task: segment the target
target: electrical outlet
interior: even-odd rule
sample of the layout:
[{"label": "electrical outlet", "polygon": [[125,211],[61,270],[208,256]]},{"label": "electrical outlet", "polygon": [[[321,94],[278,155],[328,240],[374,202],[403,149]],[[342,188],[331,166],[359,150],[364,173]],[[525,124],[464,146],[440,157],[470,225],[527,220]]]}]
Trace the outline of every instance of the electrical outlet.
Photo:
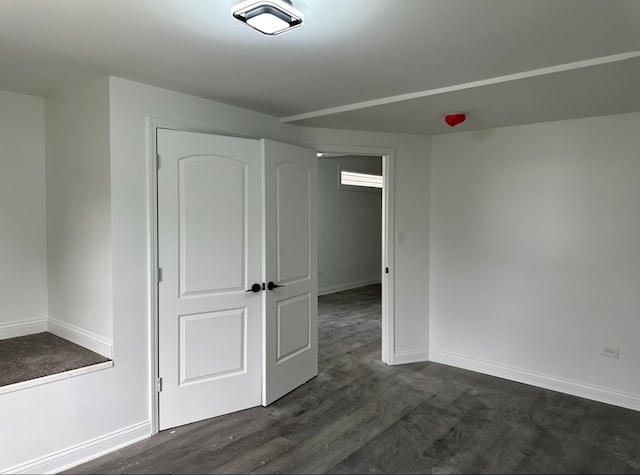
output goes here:
[{"label": "electrical outlet", "polygon": [[322,276],[322,272],[320,271],[319,270],[317,274],[319,278],[320,277]]},{"label": "electrical outlet", "polygon": [[601,348],[601,356],[604,356],[614,358],[619,358],[619,347],[605,346],[603,345]]}]

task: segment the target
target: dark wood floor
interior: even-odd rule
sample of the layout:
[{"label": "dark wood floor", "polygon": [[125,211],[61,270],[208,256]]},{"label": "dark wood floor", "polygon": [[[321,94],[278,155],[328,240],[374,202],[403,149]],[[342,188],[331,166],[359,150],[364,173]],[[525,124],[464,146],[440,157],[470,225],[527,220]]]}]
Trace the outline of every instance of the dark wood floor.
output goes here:
[{"label": "dark wood floor", "polygon": [[420,363],[391,367],[380,362],[380,290],[377,285],[320,297],[319,335],[320,375],[267,408],[256,408],[163,432],[154,437],[73,469],[69,473],[495,473],[640,473],[640,413],[555,392],[433,363]]}]

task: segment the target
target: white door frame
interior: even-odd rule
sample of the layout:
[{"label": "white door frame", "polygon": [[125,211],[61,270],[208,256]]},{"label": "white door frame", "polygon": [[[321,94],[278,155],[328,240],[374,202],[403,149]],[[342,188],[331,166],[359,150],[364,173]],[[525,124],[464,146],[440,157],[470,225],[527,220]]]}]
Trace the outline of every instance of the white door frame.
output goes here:
[{"label": "white door frame", "polygon": [[394,218],[394,191],[395,149],[385,147],[350,146],[340,145],[319,145],[315,144],[308,146],[319,152],[344,154],[361,156],[382,157],[383,182],[382,201],[382,266],[381,270],[382,292],[382,320],[381,324],[382,344],[382,361],[390,366],[394,364],[395,347],[394,280],[395,273],[394,250],[395,235]]},{"label": "white door frame", "polygon": [[[149,252],[147,257],[149,265],[148,277],[149,289],[149,375],[148,384],[150,406],[151,436],[159,433],[159,394],[157,390],[158,366],[158,249],[157,235],[158,231],[157,214],[158,210],[157,191],[157,144],[156,137],[158,128],[215,134],[254,139],[263,138],[248,134],[240,134],[236,131],[217,129],[199,124],[156,117],[147,117],[147,164],[148,214],[147,219],[148,228]],[[394,325],[395,320],[394,309],[394,277],[395,273],[394,250],[394,193],[395,149],[386,147],[306,144],[306,147],[323,152],[383,157],[383,186],[382,266],[382,362],[393,366],[395,350]],[[389,268],[389,274],[385,273],[385,268]]]},{"label": "white door frame", "polygon": [[148,260],[149,264],[149,307],[150,311],[149,324],[149,388],[151,435],[159,433],[159,394],[157,385],[158,371],[158,285],[158,225],[157,218],[158,214],[157,179],[157,129],[166,129],[213,134],[252,139],[256,139],[255,136],[239,134],[228,130],[215,129],[191,123],[154,117],[147,117],[147,169],[149,170],[147,187],[149,191],[148,200],[148,228],[149,250]]}]

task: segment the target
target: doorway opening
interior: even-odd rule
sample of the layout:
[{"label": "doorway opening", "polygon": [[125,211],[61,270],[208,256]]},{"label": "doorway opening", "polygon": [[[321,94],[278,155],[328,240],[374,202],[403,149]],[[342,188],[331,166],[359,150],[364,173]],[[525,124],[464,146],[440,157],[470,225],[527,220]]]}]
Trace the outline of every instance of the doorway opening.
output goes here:
[{"label": "doorway opening", "polygon": [[393,328],[390,301],[393,285],[392,249],[388,245],[393,242],[391,194],[393,166],[393,151],[353,147],[322,147],[318,153],[318,294],[319,348],[321,360],[334,352],[334,343],[340,345],[347,354],[351,346],[367,344],[378,345],[375,352],[383,362],[390,364],[393,353]]},{"label": "doorway opening", "polygon": [[[393,298],[393,229],[392,225],[394,153],[393,149],[374,147],[323,147],[316,147],[328,152],[375,157],[382,162],[382,173],[384,184],[381,194],[382,211],[382,226],[378,228],[377,236],[381,234],[382,257],[378,262],[380,280],[382,312],[382,345],[381,358],[384,363],[393,364]],[[161,272],[158,241],[159,191],[157,179],[158,170],[168,169],[166,159],[162,159],[162,167],[158,156],[157,131],[163,129],[181,129],[186,132],[184,125],[177,126],[169,121],[158,119],[149,119],[150,181],[150,205],[149,214],[151,235],[150,280],[159,285],[152,285],[150,294],[152,310],[151,332],[152,350],[150,381],[153,428],[153,433],[157,433],[160,427],[159,420],[159,394],[164,392],[163,378],[159,371],[159,294],[158,290],[160,283],[166,284],[165,272]],[[290,264],[304,261],[315,262],[316,256],[309,258],[290,260]],[[315,281],[317,277],[317,270],[314,263],[308,274]],[[309,233],[309,238],[317,236],[315,223],[307,229],[314,231]],[[313,321],[309,325],[310,332],[317,331],[317,322]],[[317,249],[316,243],[312,242],[308,247],[309,251],[315,253]],[[309,210],[316,210],[315,197],[310,202]],[[280,279],[275,283],[284,284],[285,290],[293,287]],[[194,130],[191,132],[202,132],[215,135],[217,131]],[[294,197],[285,203],[301,203],[300,199]],[[290,298],[286,301],[292,305],[300,303],[294,298]],[[317,183],[314,171],[308,184]],[[286,246],[282,249],[303,249],[299,246]],[[315,163],[314,151],[306,149],[311,155],[311,160]],[[303,175],[299,173],[290,173],[290,179]],[[304,187],[295,187],[293,191],[301,191]],[[193,317],[197,324],[203,319]],[[252,295],[246,292],[241,289],[243,295]],[[273,251],[265,255],[277,255]],[[290,334],[300,334],[305,333],[298,331]],[[196,173],[194,180],[202,175]],[[271,156],[282,156],[281,152]],[[317,290],[317,282],[313,283]],[[310,295],[316,292],[312,289]],[[296,205],[293,210],[300,208]],[[270,235],[267,229],[266,235]],[[203,380],[201,376],[198,381]]]},{"label": "doorway opening", "polygon": [[322,153],[318,158],[318,294],[322,295],[380,283],[382,275],[382,157],[350,155],[331,153]]}]

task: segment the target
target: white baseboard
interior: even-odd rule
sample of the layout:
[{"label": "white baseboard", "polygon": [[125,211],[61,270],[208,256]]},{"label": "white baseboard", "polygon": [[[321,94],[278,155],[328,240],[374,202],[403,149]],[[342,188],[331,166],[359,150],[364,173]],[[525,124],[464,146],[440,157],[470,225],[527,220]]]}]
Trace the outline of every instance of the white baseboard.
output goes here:
[{"label": "white baseboard", "polygon": [[33,319],[22,321],[9,322],[0,324],[0,339],[5,339],[23,336],[36,333],[47,332],[47,325],[48,317],[43,317],[41,318]]},{"label": "white baseboard", "polygon": [[77,344],[108,358],[112,359],[112,341],[106,339],[96,334],[67,323],[55,319],[50,317],[48,320],[47,328],[49,332],[55,335]]},{"label": "white baseboard", "polygon": [[413,351],[408,351],[396,352],[392,357],[392,361],[388,364],[393,365],[406,364],[411,363],[429,361],[429,350],[411,350]]},{"label": "white baseboard", "polygon": [[326,286],[318,289],[318,295],[323,295],[352,289],[369,285],[376,284],[380,284],[380,279],[376,277],[375,279],[368,279],[343,283],[336,285],[330,286]]},{"label": "white baseboard", "polygon": [[45,332],[49,332],[60,337],[84,347],[111,359],[112,357],[112,341],[86,330],[50,317],[43,317],[41,318],[4,323],[0,324],[0,340],[10,338]]},{"label": "white baseboard", "polygon": [[428,357],[431,361],[523,383],[572,395],[634,410],[640,411],[640,395],[617,391],[580,382],[492,362],[437,349],[430,349]]},{"label": "white baseboard", "polygon": [[69,448],[8,469],[2,472],[9,474],[33,474],[56,473],[89,461],[108,453],[147,438],[151,436],[151,421],[145,421],[77,445]]}]

